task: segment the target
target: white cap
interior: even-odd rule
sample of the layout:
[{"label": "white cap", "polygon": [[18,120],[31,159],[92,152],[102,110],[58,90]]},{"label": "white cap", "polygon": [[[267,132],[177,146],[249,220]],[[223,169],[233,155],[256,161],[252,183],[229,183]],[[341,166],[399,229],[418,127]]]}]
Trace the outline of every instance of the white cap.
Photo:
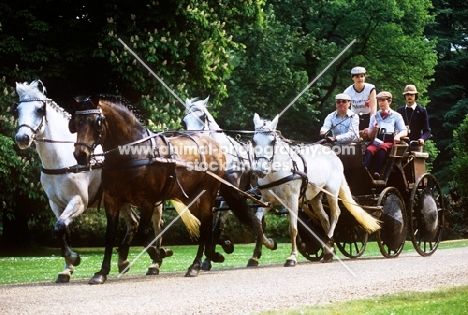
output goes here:
[{"label": "white cap", "polygon": [[338,94],[337,94],[335,98],[337,100],[346,100],[351,101],[351,97],[347,94],[342,93]]},{"label": "white cap", "polygon": [[363,67],[355,67],[351,69],[351,75],[364,74],[366,73],[366,69]]}]

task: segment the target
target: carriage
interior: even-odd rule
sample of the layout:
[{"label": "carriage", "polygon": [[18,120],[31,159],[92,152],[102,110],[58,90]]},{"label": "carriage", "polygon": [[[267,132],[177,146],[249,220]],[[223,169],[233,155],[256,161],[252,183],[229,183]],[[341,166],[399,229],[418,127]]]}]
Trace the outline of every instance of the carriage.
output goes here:
[{"label": "carriage", "polygon": [[[395,145],[390,152],[384,168],[382,179],[375,181],[363,164],[363,157],[366,147],[366,143],[355,143],[348,145],[335,146],[335,151],[343,163],[345,176],[350,187],[356,203],[381,221],[381,229],[372,235],[366,232],[347,212],[343,210],[334,235],[336,246],[345,257],[354,258],[360,257],[364,253],[366,244],[370,237],[374,237],[383,256],[388,258],[397,257],[402,251],[406,241],[410,239],[416,251],[422,256],[430,256],[435,252],[441,239],[444,226],[444,212],[443,197],[438,182],[434,176],[426,172],[426,165],[427,153],[418,151],[407,141]],[[317,235],[324,234],[309,211],[301,211],[298,216],[304,224],[299,224],[299,252],[309,260],[319,260],[322,254],[322,245],[311,235],[310,230],[314,231]]]}]

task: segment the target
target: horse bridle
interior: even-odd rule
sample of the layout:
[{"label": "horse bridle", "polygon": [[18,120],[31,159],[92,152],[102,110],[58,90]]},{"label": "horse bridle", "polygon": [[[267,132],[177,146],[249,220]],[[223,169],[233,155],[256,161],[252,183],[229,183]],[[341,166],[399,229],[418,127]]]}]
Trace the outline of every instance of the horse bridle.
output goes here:
[{"label": "horse bridle", "polygon": [[273,145],[273,152],[271,157],[269,158],[268,158],[264,156],[257,157],[257,154],[255,148],[253,153],[254,159],[254,161],[257,163],[260,159],[264,159],[270,163],[272,163],[272,162],[274,158],[278,134],[276,131],[272,130],[264,130],[264,128],[262,126],[261,128],[257,128],[255,129],[255,133],[257,133],[272,134],[274,137],[274,139],[272,143]]},{"label": "horse bridle", "polygon": [[[198,111],[201,111],[203,114],[203,119],[202,116],[198,116],[198,114],[196,117],[198,121],[202,122],[204,130],[208,130],[210,129],[209,126],[210,119],[209,118],[203,110],[201,110],[195,106],[191,106],[188,110],[187,116],[188,115],[193,114]],[[194,108],[193,110],[191,109]],[[183,123],[185,124],[184,121]],[[184,127],[186,127],[185,125]]]},{"label": "horse bridle", "polygon": [[44,119],[46,116],[46,106],[47,102],[52,101],[51,99],[25,99],[23,100],[19,100],[19,102],[13,104],[12,108],[13,114],[15,118],[18,118],[18,112],[17,108],[21,103],[38,101],[43,103],[43,110],[41,120],[41,122],[37,128],[34,128],[27,124],[22,124],[17,127],[18,130],[23,127],[29,128],[33,133],[35,137],[37,134],[42,128],[44,124]]},{"label": "horse bridle", "polygon": [[77,115],[84,115],[97,114],[97,115],[94,121],[94,126],[98,134],[98,140],[96,141],[91,145],[87,143],[83,142],[77,142],[73,145],[75,146],[82,145],[87,147],[88,148],[93,152],[95,148],[99,145],[102,139],[104,120],[105,122],[105,116],[104,116],[100,107],[96,108],[98,109],[90,109],[78,111],[75,111],[74,116]]}]

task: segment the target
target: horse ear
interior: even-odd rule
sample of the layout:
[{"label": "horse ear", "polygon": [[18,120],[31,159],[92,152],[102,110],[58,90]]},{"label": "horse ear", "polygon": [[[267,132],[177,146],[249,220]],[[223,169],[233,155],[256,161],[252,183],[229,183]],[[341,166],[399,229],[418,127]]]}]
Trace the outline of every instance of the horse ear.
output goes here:
[{"label": "horse ear", "polygon": [[254,120],[253,118],[255,128],[261,127],[263,123],[260,117],[256,112],[254,115]]},{"label": "horse ear", "polygon": [[98,95],[94,94],[90,96],[90,98],[92,102],[93,106],[95,106],[95,108],[98,108],[100,97]]},{"label": "horse ear", "polygon": [[76,129],[74,123],[74,117],[73,117],[69,120],[68,127],[71,134],[76,133]]},{"label": "horse ear", "polygon": [[207,104],[210,97],[210,95],[208,95],[208,96],[203,102],[204,106],[207,107]]},{"label": "horse ear", "polygon": [[271,129],[276,129],[278,123],[279,115],[275,115],[277,116],[271,121],[270,126]]}]

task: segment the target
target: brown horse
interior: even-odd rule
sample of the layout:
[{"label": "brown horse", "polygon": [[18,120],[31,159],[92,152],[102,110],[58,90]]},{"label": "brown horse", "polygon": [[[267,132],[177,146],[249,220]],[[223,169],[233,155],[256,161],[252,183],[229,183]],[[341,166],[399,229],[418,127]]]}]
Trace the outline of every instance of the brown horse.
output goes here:
[{"label": "brown horse", "polygon": [[[190,211],[199,221],[199,247],[195,258],[185,276],[197,276],[200,269],[203,253],[214,261],[221,262],[225,259],[210,246],[213,221],[212,211],[220,185],[219,181],[208,174],[207,170],[222,177],[225,158],[218,144],[208,136],[201,133],[185,133],[170,137],[166,137],[163,132],[153,134],[143,126],[120,97],[99,95],[80,99],[77,103],[76,110],[69,124],[70,132],[77,132],[77,141],[75,145],[74,156],[79,164],[87,164],[96,146],[102,144],[105,157],[102,173],[102,184],[107,220],[105,251],[101,270],[95,274],[89,283],[94,284],[104,283],[110,271],[112,249],[116,236],[119,210],[125,201],[140,207],[141,213],[139,231],[146,236],[153,209],[153,205],[163,200],[174,200],[187,205]],[[160,253],[153,249],[147,251],[153,260],[158,260]]]}]

